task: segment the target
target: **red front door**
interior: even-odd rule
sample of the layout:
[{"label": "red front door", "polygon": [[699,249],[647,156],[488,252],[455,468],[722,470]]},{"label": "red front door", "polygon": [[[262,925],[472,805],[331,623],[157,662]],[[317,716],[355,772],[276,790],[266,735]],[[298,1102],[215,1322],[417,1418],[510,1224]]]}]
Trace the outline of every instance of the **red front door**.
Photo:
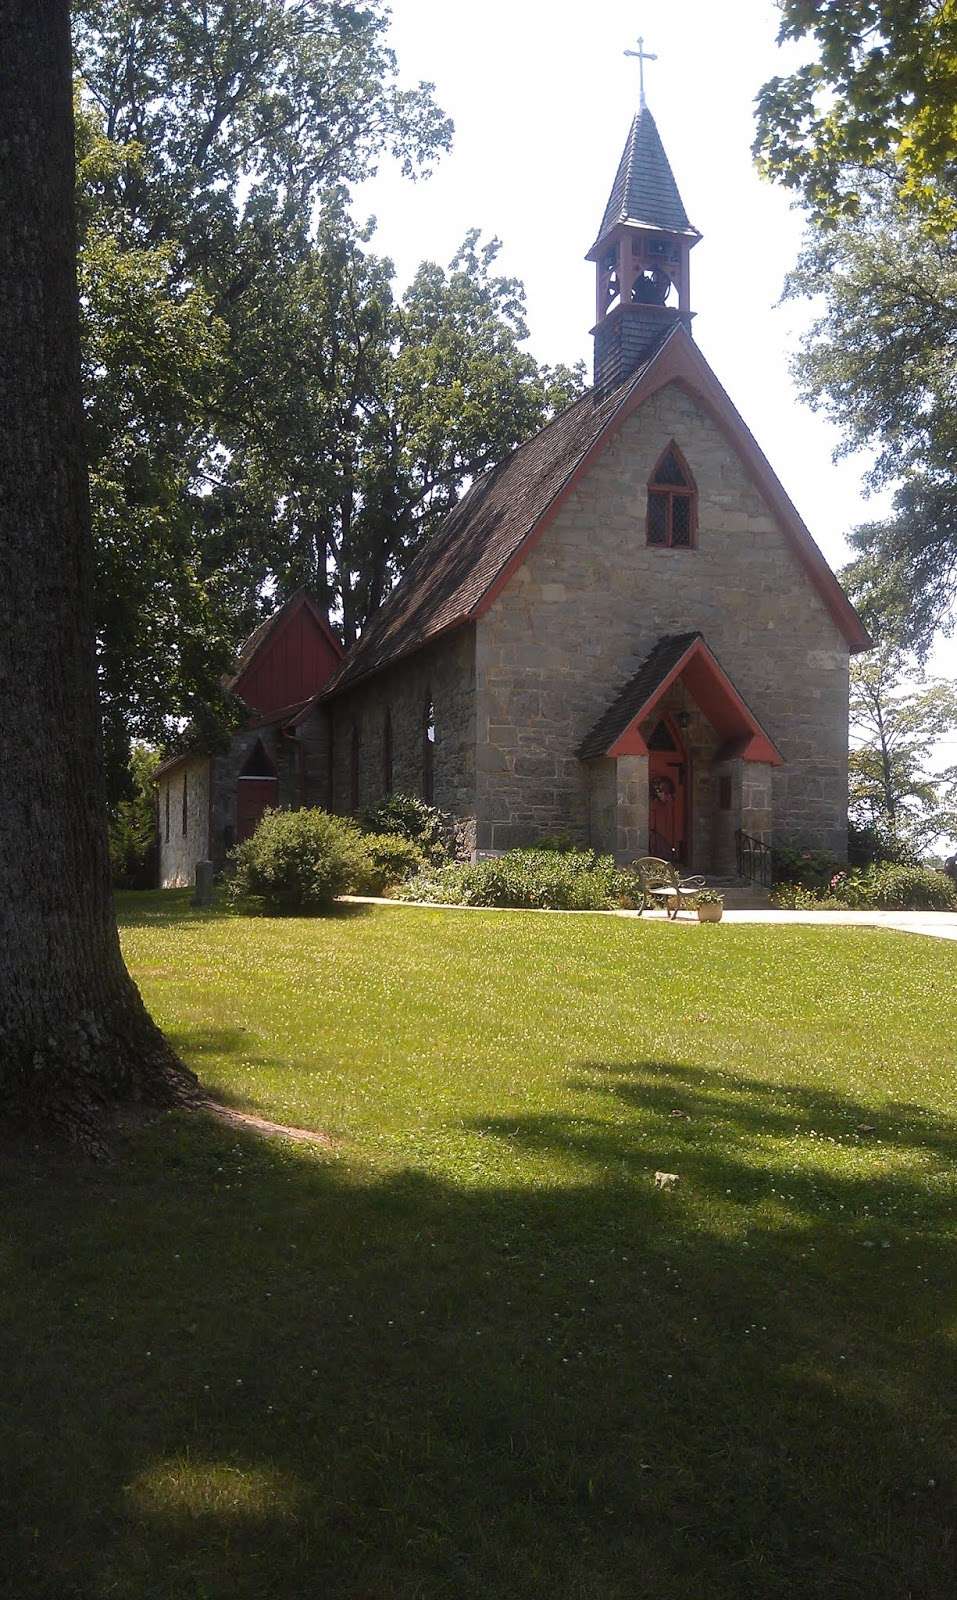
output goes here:
[{"label": "red front door", "polygon": [[237,815],[236,842],[240,843],[253,834],[265,810],[278,805],[278,780],[273,777],[240,777],[237,786]]},{"label": "red front door", "polygon": [[[687,800],[687,759],[672,730],[664,723],[658,725],[650,750],[649,769],[649,853],[683,862],[688,860],[687,839],[688,805]],[[672,745],[670,749],[659,748],[667,742]]]}]

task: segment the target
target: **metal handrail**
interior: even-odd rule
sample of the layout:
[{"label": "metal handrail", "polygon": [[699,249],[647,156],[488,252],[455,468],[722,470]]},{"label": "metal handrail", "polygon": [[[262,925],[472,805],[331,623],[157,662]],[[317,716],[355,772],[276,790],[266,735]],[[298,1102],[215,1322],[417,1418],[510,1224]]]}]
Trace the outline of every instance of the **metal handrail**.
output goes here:
[{"label": "metal handrail", "polygon": [[746,878],[750,882],[756,882],[767,888],[771,888],[773,884],[773,856],[771,848],[767,843],[752,836],[739,829],[735,834],[738,877]]}]

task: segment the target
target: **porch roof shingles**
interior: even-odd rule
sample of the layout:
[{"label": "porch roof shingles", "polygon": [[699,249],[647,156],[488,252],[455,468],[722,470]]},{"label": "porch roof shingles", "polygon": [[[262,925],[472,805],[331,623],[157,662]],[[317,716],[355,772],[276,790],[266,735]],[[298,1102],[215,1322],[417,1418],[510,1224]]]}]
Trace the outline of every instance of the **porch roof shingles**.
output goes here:
[{"label": "porch roof shingles", "polygon": [[626,730],[696,640],[704,638],[698,630],[684,634],[665,636],[657,642],[633,678],[629,680],[583,741],[578,750],[579,759],[586,760],[604,756]]}]

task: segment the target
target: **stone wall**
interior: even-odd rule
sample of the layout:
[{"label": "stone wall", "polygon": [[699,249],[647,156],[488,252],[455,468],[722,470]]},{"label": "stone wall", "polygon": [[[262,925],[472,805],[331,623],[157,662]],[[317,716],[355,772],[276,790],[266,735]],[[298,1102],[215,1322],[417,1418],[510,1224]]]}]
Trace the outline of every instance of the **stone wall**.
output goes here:
[{"label": "stone wall", "polygon": [[[593,803],[590,773],[574,754],[579,743],[662,635],[698,629],[785,758],[772,777],[772,824],[774,836],[843,853],[846,847],[848,649],[771,512],[717,426],[688,392],[675,383],[656,394],[627,421],[573,493],[476,629],[478,843],[505,848],[562,828],[587,842]],[[645,545],[646,483],[661,452],[674,437],[695,476],[699,494],[698,548],[670,550]]]},{"label": "stone wall", "polygon": [[[188,760],[160,777],[158,785],[159,863],[159,883],[164,889],[190,886],[194,880],[195,862],[206,858],[209,843],[210,801],[210,760],[203,755]],[[186,787],[186,829],[183,828],[183,793],[184,779]]]},{"label": "stone wall", "polygon": [[358,729],[358,809],[369,807],[385,797],[387,790],[385,763],[385,722],[387,713],[391,723],[392,791],[425,797],[424,737],[427,705],[434,706],[433,803],[462,821],[462,837],[467,847],[474,832],[475,776],[475,681],[474,628],[462,628],[335,699],[328,708],[332,726],[332,808],[344,815],[352,810],[353,728]]}]

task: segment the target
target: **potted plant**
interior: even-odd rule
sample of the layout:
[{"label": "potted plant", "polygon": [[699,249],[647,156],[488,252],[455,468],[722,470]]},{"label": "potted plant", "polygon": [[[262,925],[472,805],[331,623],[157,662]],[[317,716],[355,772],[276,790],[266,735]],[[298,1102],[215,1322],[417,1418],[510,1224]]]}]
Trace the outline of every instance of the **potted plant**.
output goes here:
[{"label": "potted plant", "polygon": [[722,919],[723,911],[723,895],[712,889],[703,889],[696,894],[695,900],[699,921],[704,922],[717,922]]}]

